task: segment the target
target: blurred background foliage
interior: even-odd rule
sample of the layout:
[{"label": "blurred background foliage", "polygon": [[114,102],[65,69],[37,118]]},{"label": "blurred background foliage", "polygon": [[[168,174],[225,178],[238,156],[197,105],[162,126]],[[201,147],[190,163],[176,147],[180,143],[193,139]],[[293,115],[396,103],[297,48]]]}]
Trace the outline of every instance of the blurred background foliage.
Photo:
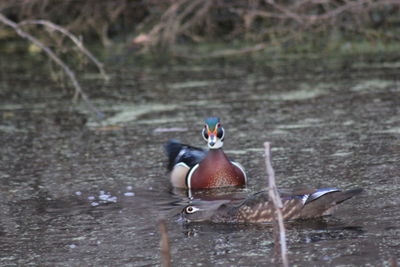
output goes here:
[{"label": "blurred background foliage", "polygon": [[[194,46],[203,47],[208,44],[218,44],[219,49],[248,47],[247,51],[260,50],[272,45],[287,50],[294,49],[295,51],[332,50],[357,43],[373,45],[382,45],[399,42],[400,36],[400,0],[383,0],[379,1],[369,0],[305,0],[301,1],[291,0],[88,0],[73,1],[57,0],[1,0],[0,5],[0,13],[18,23],[25,20],[48,20],[61,26],[82,39],[86,45],[101,44],[102,47],[111,47],[122,44],[126,47],[134,47],[136,51],[168,51],[177,53],[180,47]],[[52,39],[56,42],[62,42],[63,38],[51,36],[38,25],[24,25],[23,29],[43,40]],[[12,30],[0,23],[0,40],[16,38]]]}]

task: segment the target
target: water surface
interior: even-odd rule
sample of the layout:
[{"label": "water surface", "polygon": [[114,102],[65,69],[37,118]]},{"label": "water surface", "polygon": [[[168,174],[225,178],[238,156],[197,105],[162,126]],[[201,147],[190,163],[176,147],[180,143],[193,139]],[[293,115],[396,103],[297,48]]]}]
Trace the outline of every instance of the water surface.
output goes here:
[{"label": "water surface", "polygon": [[162,147],[166,140],[174,138],[196,146],[205,145],[200,135],[203,119],[209,116],[220,116],[227,133],[224,146],[226,153],[244,166],[248,172],[249,183],[247,188],[238,190],[239,195],[250,194],[266,186],[263,150],[263,141],[272,142],[272,157],[279,187],[286,188],[301,186],[317,187],[364,188],[363,194],[345,203],[334,216],[320,220],[287,224],[289,256],[291,264],[302,266],[360,265],[385,266],[400,258],[400,211],[399,207],[400,171],[400,66],[393,55],[389,57],[348,57],[329,59],[316,58],[267,61],[198,63],[157,67],[117,66],[110,70],[111,82],[106,84],[89,75],[80,78],[91,100],[106,114],[106,119],[100,122],[81,104],[71,105],[72,92],[56,84],[45,70],[29,65],[29,61],[9,58],[0,62],[0,266],[39,266],[151,266],[160,265],[158,219],[166,217],[174,266],[264,266],[270,264],[273,256],[273,232],[269,225],[218,225],[206,223],[186,225],[177,222],[177,214],[189,200],[185,191],[174,190],[169,184]]}]

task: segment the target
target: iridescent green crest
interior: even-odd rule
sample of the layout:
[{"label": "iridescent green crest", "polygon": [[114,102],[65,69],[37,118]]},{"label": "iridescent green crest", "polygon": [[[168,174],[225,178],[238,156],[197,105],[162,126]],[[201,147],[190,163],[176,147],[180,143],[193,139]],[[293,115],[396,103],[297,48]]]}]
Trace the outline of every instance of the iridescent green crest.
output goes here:
[{"label": "iridescent green crest", "polygon": [[210,117],[205,120],[206,125],[207,124],[210,131],[215,131],[213,130],[217,127],[216,126],[220,121],[221,120],[217,117]]}]

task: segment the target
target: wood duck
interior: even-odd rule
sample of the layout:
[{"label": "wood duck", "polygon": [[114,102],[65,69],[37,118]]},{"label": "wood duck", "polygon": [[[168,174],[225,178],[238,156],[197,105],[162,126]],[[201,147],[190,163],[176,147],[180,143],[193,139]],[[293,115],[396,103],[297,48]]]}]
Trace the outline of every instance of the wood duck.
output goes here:
[{"label": "wood duck", "polygon": [[225,134],[225,130],[222,126],[219,118],[213,117],[205,120],[205,125],[202,131],[202,136],[207,143],[209,150],[205,150],[180,143],[174,140],[169,141],[166,145],[165,148],[169,161],[168,168],[171,172],[170,175],[172,186],[192,189],[211,188],[234,186],[241,186],[246,184],[247,177],[243,168],[240,164],[229,160],[222,149]]},{"label": "wood duck", "polygon": [[[218,201],[205,204],[193,205],[189,205],[184,208],[181,213],[181,219],[186,222],[191,222],[210,221],[216,223],[267,223],[273,221],[274,211],[273,203],[269,199],[268,191],[262,191],[252,195],[239,204],[234,204],[228,201]],[[336,205],[354,196],[362,191],[360,188],[344,191],[334,188],[320,189],[316,190],[312,189],[295,192],[285,192],[281,193],[283,207],[282,211],[284,220],[305,219],[323,216],[331,214]]]}]

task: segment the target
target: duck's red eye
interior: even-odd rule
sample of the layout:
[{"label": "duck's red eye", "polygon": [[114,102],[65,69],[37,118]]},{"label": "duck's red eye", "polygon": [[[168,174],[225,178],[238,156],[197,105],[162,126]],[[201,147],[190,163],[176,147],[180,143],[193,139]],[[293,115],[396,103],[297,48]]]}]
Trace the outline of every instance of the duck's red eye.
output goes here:
[{"label": "duck's red eye", "polygon": [[217,125],[217,128],[220,128],[221,126],[221,124],[219,122]]},{"label": "duck's red eye", "polygon": [[193,213],[194,212],[194,208],[191,206],[190,206],[186,208],[186,213]]}]

